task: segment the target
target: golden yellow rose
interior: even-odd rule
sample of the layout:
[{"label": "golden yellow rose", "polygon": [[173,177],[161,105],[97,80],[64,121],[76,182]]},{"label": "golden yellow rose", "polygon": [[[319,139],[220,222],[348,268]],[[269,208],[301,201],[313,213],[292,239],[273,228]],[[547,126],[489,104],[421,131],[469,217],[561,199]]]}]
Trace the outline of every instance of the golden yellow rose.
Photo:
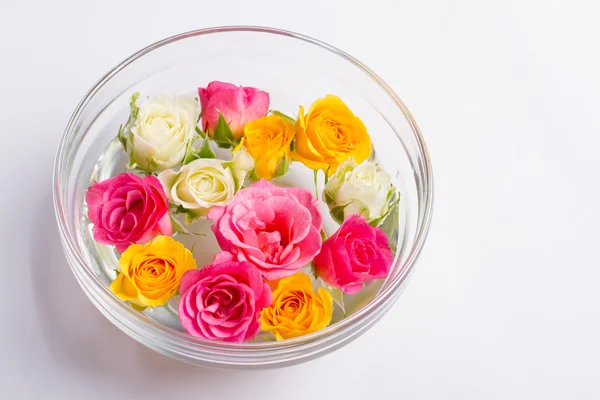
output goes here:
[{"label": "golden yellow rose", "polygon": [[264,178],[268,180],[287,172],[287,167],[291,160],[291,142],[293,141],[295,133],[293,124],[281,117],[276,115],[269,115],[247,123],[244,129],[244,135],[239,145],[234,150],[234,152],[244,147],[254,160],[255,166],[255,173],[258,179]]},{"label": "golden yellow rose", "polygon": [[324,328],[331,322],[333,307],[333,300],[330,294],[322,288],[318,288],[318,294],[314,291],[310,277],[303,273],[297,273],[293,275],[271,283],[272,289],[272,305],[261,311],[261,330],[272,332],[278,341],[308,334]]},{"label": "golden yellow rose", "polygon": [[111,291],[122,300],[129,301],[136,306],[151,307],[162,306],[177,292],[180,280],[185,271],[196,269],[196,264],[191,252],[170,236],[158,236],[153,240],[145,245],[133,244],[126,249],[119,260],[120,272],[110,286]]},{"label": "golden yellow rose", "polygon": [[304,114],[304,109],[301,105],[296,125],[296,135],[295,150],[292,155],[293,159],[301,162],[311,169],[326,171],[329,167],[329,175],[333,174],[341,162],[352,156],[358,165],[371,156],[372,149],[370,137],[363,122],[357,117],[352,112],[338,96],[328,95],[324,98],[316,100],[311,106],[307,114]]}]

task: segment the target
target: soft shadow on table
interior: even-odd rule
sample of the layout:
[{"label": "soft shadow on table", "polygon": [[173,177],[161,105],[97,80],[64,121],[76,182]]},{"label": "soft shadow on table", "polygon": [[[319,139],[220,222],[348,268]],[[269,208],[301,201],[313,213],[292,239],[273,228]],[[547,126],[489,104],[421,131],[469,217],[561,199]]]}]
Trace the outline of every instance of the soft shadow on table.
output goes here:
[{"label": "soft shadow on table", "polygon": [[146,386],[151,385],[159,386],[168,381],[193,379],[199,381],[210,381],[213,385],[222,379],[230,382],[235,375],[243,375],[245,371],[220,371],[197,367],[180,362],[161,355],[136,342],[109,322],[90,302],[76,281],[69,267],[60,242],[51,196],[48,195],[40,204],[30,223],[32,235],[30,239],[31,255],[31,276],[36,308],[41,327],[41,331],[50,355],[61,368],[71,369],[79,374],[89,373],[98,379],[108,379],[114,384],[122,383],[130,385],[138,380]]}]

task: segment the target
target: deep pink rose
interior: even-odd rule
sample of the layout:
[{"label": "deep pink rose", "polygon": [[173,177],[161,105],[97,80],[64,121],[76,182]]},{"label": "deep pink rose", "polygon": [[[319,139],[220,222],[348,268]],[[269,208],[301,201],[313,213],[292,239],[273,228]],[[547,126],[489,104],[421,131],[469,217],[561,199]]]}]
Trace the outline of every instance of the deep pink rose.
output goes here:
[{"label": "deep pink rose", "polygon": [[320,231],[322,222],[316,197],[307,190],[295,187],[279,188],[264,179],[236,193],[231,203],[224,207],[212,207],[207,217],[215,221],[212,229],[221,248],[237,261],[248,261],[257,267],[265,279],[270,280],[279,279],[293,274],[303,267],[310,263],[321,247]]},{"label": "deep pink rose", "polygon": [[361,290],[363,282],[387,277],[393,260],[393,256],[388,242],[388,238],[382,230],[376,227],[370,226],[364,218],[357,215],[353,215],[346,219],[336,233],[323,243],[321,251],[314,259],[315,268],[318,276],[329,285],[340,288],[344,293],[353,294]]},{"label": "deep pink rose", "polygon": [[271,291],[269,287],[262,279],[259,271],[251,263],[228,261],[221,259],[221,263],[207,266],[200,270],[189,270],[181,278],[179,290],[182,295],[179,307],[179,316],[185,331],[192,335],[207,339],[231,342],[241,342],[254,338],[260,327],[259,319],[261,310],[271,304]]},{"label": "deep pink rose", "polygon": [[204,132],[207,132],[211,138],[219,118],[219,113],[221,113],[231,129],[235,139],[242,137],[246,123],[267,115],[269,104],[269,94],[256,88],[237,86],[227,83],[217,81],[213,81],[205,88],[198,88],[199,99],[202,107],[202,124]]},{"label": "deep pink rose", "polygon": [[172,232],[172,227],[168,211],[168,201],[161,184],[157,178],[150,176],[142,178],[130,173],[123,173],[114,177],[92,185],[86,194],[86,200],[88,207],[88,217],[94,225],[93,230],[94,238],[97,242],[115,245],[118,252],[123,252],[130,244],[135,243],[141,244],[149,241],[158,234],[170,236]]}]

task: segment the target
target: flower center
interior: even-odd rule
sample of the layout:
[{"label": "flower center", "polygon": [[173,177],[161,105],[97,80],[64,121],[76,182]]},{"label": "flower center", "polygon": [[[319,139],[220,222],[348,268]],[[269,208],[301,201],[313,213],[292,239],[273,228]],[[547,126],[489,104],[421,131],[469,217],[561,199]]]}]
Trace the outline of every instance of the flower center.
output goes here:
[{"label": "flower center", "polygon": [[282,309],[285,316],[292,319],[298,316],[302,310],[304,305],[304,302],[300,300],[297,293],[292,293],[295,297],[288,299],[283,305]]},{"label": "flower center", "polygon": [[357,239],[352,242],[351,247],[351,253],[353,257],[357,264],[355,267],[357,272],[367,272],[369,269],[373,260],[376,258],[376,251],[372,245],[372,244],[359,239]]}]

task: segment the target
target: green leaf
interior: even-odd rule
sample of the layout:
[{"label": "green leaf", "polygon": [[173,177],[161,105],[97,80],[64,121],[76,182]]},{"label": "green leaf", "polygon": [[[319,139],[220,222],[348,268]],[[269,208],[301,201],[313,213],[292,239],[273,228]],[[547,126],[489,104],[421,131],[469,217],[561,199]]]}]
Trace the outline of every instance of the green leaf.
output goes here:
[{"label": "green leaf", "polygon": [[201,158],[193,148],[192,148],[190,152],[189,149],[186,153],[186,154],[182,163],[184,165],[186,165],[196,160]]},{"label": "green leaf", "polygon": [[213,139],[217,144],[218,147],[223,148],[230,148],[234,146],[235,142],[233,138],[233,134],[228,124],[221,113],[219,113],[219,118],[213,135]]},{"label": "green leaf", "polygon": [[325,189],[323,192],[322,196],[325,203],[329,205],[331,204],[335,204],[335,201],[331,192],[331,191]]},{"label": "green leaf", "polygon": [[258,176],[257,175],[256,170],[257,169],[253,168],[248,177],[253,181],[255,182],[259,180]]},{"label": "green leaf", "polygon": [[210,141],[206,138],[205,137],[202,144],[197,153],[198,154],[200,158],[207,158],[212,159],[216,158],[216,154],[215,153],[210,145]]},{"label": "green leaf", "polygon": [[208,138],[204,138],[201,147],[197,150],[190,146],[184,158],[183,163],[184,165],[188,164],[193,161],[199,159],[215,159],[216,155],[210,145],[210,142]]},{"label": "green leaf", "polygon": [[130,301],[129,303],[133,309],[134,309],[139,312],[143,312],[147,307],[145,306],[139,305],[141,304],[134,303]]},{"label": "green leaf", "polygon": [[321,228],[320,233],[322,241],[325,241],[327,239],[327,235],[325,231],[322,229]]},{"label": "green leaf", "polygon": [[[126,170],[131,171],[139,174],[153,176],[157,176],[157,173],[149,170],[139,165],[134,162],[126,165]],[[152,164],[150,165],[156,165],[156,163]]]},{"label": "green leaf", "polygon": [[134,120],[136,119],[139,113],[139,108],[136,103],[140,95],[140,93],[139,92],[135,92],[132,96],[130,100],[130,118]]},{"label": "green leaf", "polygon": [[254,168],[254,162],[244,146],[235,149],[233,153],[233,159],[229,161],[223,162],[221,163],[223,167],[228,169],[231,171],[235,186],[234,190],[237,192],[243,185],[245,181],[249,171]]},{"label": "green leaf", "polygon": [[202,138],[206,138],[207,136],[197,125],[195,128],[195,132]]},{"label": "green leaf", "polygon": [[127,144],[126,139],[123,133],[123,131],[124,127],[122,123],[119,128],[118,134],[117,137],[121,144],[123,148],[124,149],[128,148],[127,147]]},{"label": "green leaf", "polygon": [[342,205],[341,205],[334,207],[330,209],[330,214],[335,221],[339,224],[341,225],[343,222],[345,218],[344,214],[344,210],[350,203]]},{"label": "green leaf", "polygon": [[398,226],[399,220],[399,209],[400,195],[398,192],[397,198],[391,206],[388,212],[378,224],[379,228],[385,233],[388,238],[388,241],[393,254],[395,255],[397,251],[397,245],[399,234],[399,230]]},{"label": "green leaf", "polygon": [[281,112],[275,110],[271,110],[270,113],[273,115],[278,116],[282,118],[287,122],[291,124],[295,124],[296,122],[296,120]]},{"label": "green leaf", "polygon": [[135,92],[132,96],[130,100],[130,114],[128,119],[125,125],[120,125],[119,131],[117,136],[129,158],[129,164],[132,165],[134,164],[133,157],[133,134],[131,131],[131,129],[135,123],[139,113],[139,108],[136,103],[140,95],[140,92]]},{"label": "green leaf", "polygon": [[309,264],[310,270],[310,275],[315,279],[313,280],[317,280],[319,279],[317,274],[316,269],[314,265],[314,262],[312,262]]},{"label": "green leaf", "polygon": [[253,338],[252,341],[253,342],[266,341],[276,341],[276,339],[271,333],[267,332],[266,333],[260,334]]},{"label": "green leaf", "polygon": [[289,170],[289,162],[286,157],[285,152],[282,151],[283,155],[280,160],[275,171],[274,176],[275,177],[280,177],[286,174]]},{"label": "green leaf", "polygon": [[[191,235],[198,236],[206,236],[206,234],[198,233],[189,231],[180,221],[172,216],[170,216],[173,228],[173,234]],[[186,222],[190,223],[194,219],[198,217],[189,210],[185,210],[184,212],[186,215]]]},{"label": "green leaf", "polygon": [[173,206],[171,206],[171,211],[176,214],[182,214],[187,212],[187,208],[186,210],[182,205],[178,205],[177,207]]},{"label": "green leaf", "polygon": [[401,197],[399,191],[398,193],[393,187],[388,196],[388,201],[390,204],[388,210],[380,217],[374,220],[369,222],[371,226],[377,227],[383,224],[391,214],[392,212],[397,211],[397,207],[400,201]]}]

